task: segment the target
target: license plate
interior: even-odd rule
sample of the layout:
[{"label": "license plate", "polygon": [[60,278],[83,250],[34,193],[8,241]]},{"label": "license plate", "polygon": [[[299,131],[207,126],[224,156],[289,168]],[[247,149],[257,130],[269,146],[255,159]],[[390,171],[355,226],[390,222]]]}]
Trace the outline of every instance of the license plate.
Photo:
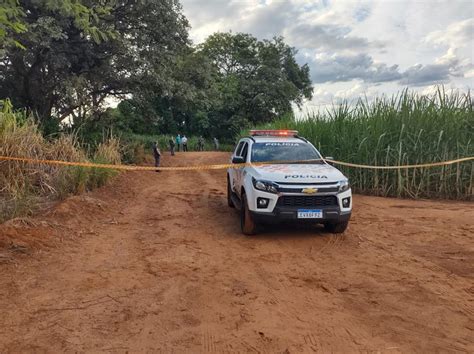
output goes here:
[{"label": "license plate", "polygon": [[319,219],[323,218],[323,214],[322,210],[319,209],[315,210],[303,209],[299,209],[297,212],[297,218],[302,219]]}]

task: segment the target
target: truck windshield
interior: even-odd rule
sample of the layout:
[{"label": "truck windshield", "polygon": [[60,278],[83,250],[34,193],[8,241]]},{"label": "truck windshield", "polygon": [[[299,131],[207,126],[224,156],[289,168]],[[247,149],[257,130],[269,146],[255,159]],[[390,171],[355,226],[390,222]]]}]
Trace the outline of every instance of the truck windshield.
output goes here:
[{"label": "truck windshield", "polygon": [[253,162],[293,161],[297,162],[305,160],[316,160],[313,162],[321,161],[321,156],[310,144],[302,142],[266,142],[262,143],[255,143],[252,145],[251,160]]}]

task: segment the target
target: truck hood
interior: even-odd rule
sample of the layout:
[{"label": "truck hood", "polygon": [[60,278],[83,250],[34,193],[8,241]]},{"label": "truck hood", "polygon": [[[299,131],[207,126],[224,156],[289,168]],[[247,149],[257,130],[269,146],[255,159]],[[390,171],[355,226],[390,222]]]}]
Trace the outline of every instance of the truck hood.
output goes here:
[{"label": "truck hood", "polygon": [[277,164],[273,165],[269,165],[253,167],[253,176],[257,179],[259,179],[276,182],[297,183],[320,183],[337,182],[346,178],[340,171],[331,165],[323,164]]}]

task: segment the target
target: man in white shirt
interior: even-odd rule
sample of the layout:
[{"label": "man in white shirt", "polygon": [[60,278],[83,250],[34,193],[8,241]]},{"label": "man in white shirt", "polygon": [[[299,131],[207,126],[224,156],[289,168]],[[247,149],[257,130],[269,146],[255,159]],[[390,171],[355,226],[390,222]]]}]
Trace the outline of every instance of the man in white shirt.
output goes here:
[{"label": "man in white shirt", "polygon": [[181,137],[181,141],[183,148],[183,152],[187,152],[188,151],[187,146],[187,142],[188,140],[186,136],[184,134],[182,138]]}]

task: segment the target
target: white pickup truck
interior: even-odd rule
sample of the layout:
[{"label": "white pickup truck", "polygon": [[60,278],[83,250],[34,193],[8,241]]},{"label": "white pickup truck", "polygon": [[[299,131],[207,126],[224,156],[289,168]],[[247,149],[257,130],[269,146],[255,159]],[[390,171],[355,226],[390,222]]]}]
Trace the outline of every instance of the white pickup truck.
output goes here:
[{"label": "white pickup truck", "polygon": [[352,205],[352,194],[348,179],[337,169],[326,162],[314,146],[304,138],[298,136],[296,131],[286,130],[252,130],[250,136],[241,139],[237,145],[231,159],[233,164],[247,164],[227,169],[227,189],[228,205],[240,210],[242,232],[247,235],[254,235],[264,223],[286,222],[290,221],[322,223],[329,232],[341,233],[346,230],[351,215]]}]

